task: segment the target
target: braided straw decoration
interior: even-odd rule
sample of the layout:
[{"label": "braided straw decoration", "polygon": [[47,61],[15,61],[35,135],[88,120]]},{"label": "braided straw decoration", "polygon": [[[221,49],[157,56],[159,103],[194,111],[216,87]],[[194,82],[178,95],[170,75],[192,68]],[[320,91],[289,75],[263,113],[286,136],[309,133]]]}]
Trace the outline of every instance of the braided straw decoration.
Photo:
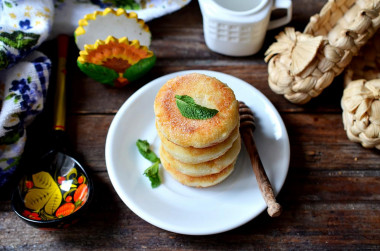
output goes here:
[{"label": "braided straw decoration", "polygon": [[311,17],[309,23],[306,27],[304,33],[297,32],[292,28],[285,28],[285,31],[276,36],[277,42],[272,44],[265,53],[266,55],[265,62],[269,61],[268,70],[269,77],[268,79],[269,85],[274,92],[278,94],[282,94],[291,102],[299,104],[307,103],[310,99],[319,95],[324,89],[330,85],[336,76],[340,74],[351,61],[353,55],[356,55],[360,49],[376,31],[380,26],[380,0],[329,0],[322,9],[320,13]]},{"label": "braided straw decoration", "polygon": [[352,81],[345,89],[341,103],[343,111],[343,123],[348,137],[351,141],[361,143],[364,148],[372,148],[374,147],[380,150],[380,79],[378,79],[367,81],[363,79]]},{"label": "braided straw decoration", "polygon": [[343,124],[349,139],[354,142],[361,143],[364,148],[376,148],[380,150],[380,33],[378,32],[375,36],[367,45],[363,47],[358,56],[353,59],[345,74],[345,89],[341,100]]}]

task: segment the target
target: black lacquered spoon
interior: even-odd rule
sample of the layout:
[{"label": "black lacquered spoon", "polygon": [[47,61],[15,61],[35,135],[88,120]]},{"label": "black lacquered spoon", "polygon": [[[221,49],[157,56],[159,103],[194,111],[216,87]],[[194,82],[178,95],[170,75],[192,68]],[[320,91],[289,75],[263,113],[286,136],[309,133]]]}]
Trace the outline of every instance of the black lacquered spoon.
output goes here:
[{"label": "black lacquered spoon", "polygon": [[30,168],[30,172],[22,178],[13,194],[12,201],[12,206],[15,212],[24,220],[28,223],[36,227],[48,229],[64,228],[78,220],[78,215],[86,209],[93,194],[93,184],[91,178],[82,165],[74,158],[67,154],[67,136],[65,132],[66,120],[66,62],[68,46],[68,36],[61,34],[58,38],[58,64],[57,79],[54,104],[54,118],[53,131],[54,143],[52,148],[37,162]]}]

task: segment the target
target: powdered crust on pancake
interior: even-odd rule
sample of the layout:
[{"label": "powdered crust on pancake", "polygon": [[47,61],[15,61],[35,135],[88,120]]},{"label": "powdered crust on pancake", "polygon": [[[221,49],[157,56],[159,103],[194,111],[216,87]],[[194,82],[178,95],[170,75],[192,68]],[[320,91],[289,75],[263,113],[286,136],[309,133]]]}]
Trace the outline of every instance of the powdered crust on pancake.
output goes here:
[{"label": "powdered crust on pancake", "polygon": [[241,148],[241,142],[240,137],[238,137],[231,148],[223,155],[216,159],[210,161],[197,164],[187,164],[173,158],[170,154],[166,152],[164,148],[161,143],[160,150],[160,158],[165,160],[166,162],[170,163],[173,168],[183,174],[195,177],[203,176],[218,173],[231,164],[236,161]]},{"label": "powdered crust on pancake", "polygon": [[165,161],[166,160],[161,159],[164,169],[169,172],[169,173],[174,179],[187,186],[202,188],[213,186],[221,182],[227,178],[232,172],[234,169],[235,162],[225,168],[220,172],[215,174],[208,175],[197,177],[195,177],[183,174],[175,169],[170,163]]},{"label": "powdered crust on pancake", "polygon": [[[238,124],[239,118],[238,107],[238,103],[232,90],[225,84],[215,78],[196,73],[176,77],[166,82],[159,91],[155,98],[154,109],[157,124],[157,128],[165,138],[174,143],[181,146],[186,147],[205,148],[217,144],[223,141],[230,135],[232,131]],[[203,120],[193,119],[188,119],[181,114],[176,104],[175,95],[187,95],[193,98],[196,104],[212,109],[217,109],[219,112],[212,118]]]},{"label": "powdered crust on pancake", "polygon": [[192,164],[196,164],[209,161],[217,158],[221,156],[227,152],[231,148],[233,144],[240,135],[239,132],[239,126],[236,127],[231,133],[227,139],[220,143],[216,145],[204,148],[184,147],[175,144],[171,142],[162,135],[158,129],[157,131],[159,136],[161,140],[161,144],[162,144],[166,152],[176,159],[184,163]]}]

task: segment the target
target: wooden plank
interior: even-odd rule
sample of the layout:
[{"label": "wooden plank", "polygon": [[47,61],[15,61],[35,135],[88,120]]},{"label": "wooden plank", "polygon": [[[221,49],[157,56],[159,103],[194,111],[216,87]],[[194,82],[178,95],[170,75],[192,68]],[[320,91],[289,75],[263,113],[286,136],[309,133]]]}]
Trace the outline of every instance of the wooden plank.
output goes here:
[{"label": "wooden plank", "polygon": [[347,138],[343,125],[341,114],[316,114],[281,114],[290,136],[291,152],[291,166],[302,169],[325,170],[340,170],[344,169],[353,170],[357,170],[378,169],[378,150],[372,149],[365,149],[360,144],[352,142]]},{"label": "wooden plank", "polygon": [[[378,169],[378,151],[371,149],[365,149],[358,144],[349,141],[344,130],[340,114],[300,114],[286,113],[281,115],[287,128],[290,139],[291,151],[291,156],[290,167],[302,171],[310,170],[317,171],[337,171],[346,170],[357,171],[374,170]],[[68,132],[72,145],[76,147],[74,150],[83,156],[85,163],[93,169],[99,171],[105,171],[104,150],[106,136],[114,115],[98,115],[73,115],[68,118]],[[42,128],[36,125],[36,128]]]},{"label": "wooden plank", "polygon": [[[282,193],[279,198],[284,208],[283,214],[277,218],[271,218],[264,212],[248,223],[234,230],[217,235],[207,236],[189,236],[171,233],[153,226],[141,219],[128,209],[115,193],[105,172],[95,173],[97,192],[89,211],[80,222],[65,230],[53,232],[38,230],[25,224],[11,210],[8,202],[0,204],[0,249],[47,249],[64,247],[77,249],[89,247],[139,249],[147,248],[170,249],[178,248],[196,250],[221,249],[244,249],[261,248],[288,249],[312,247],[314,249],[350,249],[379,248],[380,243],[378,237],[380,233],[380,210],[378,198],[366,199],[356,199],[354,194],[352,200],[328,200],[324,198],[317,199],[312,196],[304,196],[298,192],[291,191],[285,188],[283,192],[290,194],[293,199],[289,199]],[[300,190],[311,181],[304,179],[293,184]],[[333,187],[337,181],[326,176],[324,182],[332,184],[327,187]],[[316,193],[325,193],[322,188],[315,187]],[[20,236],[27,236],[27,238],[20,238]],[[337,195],[343,193],[336,191]],[[310,185],[310,189],[314,188]]]},{"label": "wooden plank", "polygon": [[[253,63],[228,65],[213,65],[205,61],[190,61],[172,60],[168,59],[162,62],[158,62],[151,72],[141,79],[122,88],[116,88],[100,84],[88,78],[77,69],[72,68],[76,77],[70,81],[71,84],[68,103],[72,113],[80,113],[84,114],[89,113],[116,113],[120,107],[135,91],[151,81],[161,76],[175,72],[187,70],[204,69],[226,73],[241,79],[251,84],[265,95],[275,106],[281,112],[306,112],[311,111],[320,113],[325,112],[332,112],[337,113],[341,112],[339,104],[343,91],[342,83],[339,79],[324,91],[321,95],[305,105],[300,105],[292,104],[280,95],[274,93],[269,87],[267,80],[267,65],[255,64],[256,60],[251,62]],[[82,97],[86,94],[86,100]]]}]

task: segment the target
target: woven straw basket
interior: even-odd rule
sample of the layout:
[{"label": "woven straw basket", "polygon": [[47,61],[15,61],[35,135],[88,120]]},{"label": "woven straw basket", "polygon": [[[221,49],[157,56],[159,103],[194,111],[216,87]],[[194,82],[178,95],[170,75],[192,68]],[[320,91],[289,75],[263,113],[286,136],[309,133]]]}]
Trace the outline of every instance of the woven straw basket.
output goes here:
[{"label": "woven straw basket", "polygon": [[351,141],[361,143],[364,148],[376,148],[380,150],[380,32],[377,32],[375,36],[361,49],[359,55],[355,57],[347,68],[345,75],[345,87],[341,101],[341,105],[343,110],[343,123],[348,137]]},{"label": "woven straw basket", "polygon": [[329,0],[324,6],[319,14],[312,16],[303,33],[294,31],[294,28],[287,28],[276,37],[277,41],[270,46],[266,52],[265,62],[269,61],[268,68],[269,77],[268,81],[271,88],[276,94],[282,94],[291,102],[299,104],[303,104],[307,102],[312,98],[317,96],[327,87],[331,84],[334,78],[342,72],[351,61],[353,55],[356,55],[361,47],[366,44],[380,26],[380,0]]}]

